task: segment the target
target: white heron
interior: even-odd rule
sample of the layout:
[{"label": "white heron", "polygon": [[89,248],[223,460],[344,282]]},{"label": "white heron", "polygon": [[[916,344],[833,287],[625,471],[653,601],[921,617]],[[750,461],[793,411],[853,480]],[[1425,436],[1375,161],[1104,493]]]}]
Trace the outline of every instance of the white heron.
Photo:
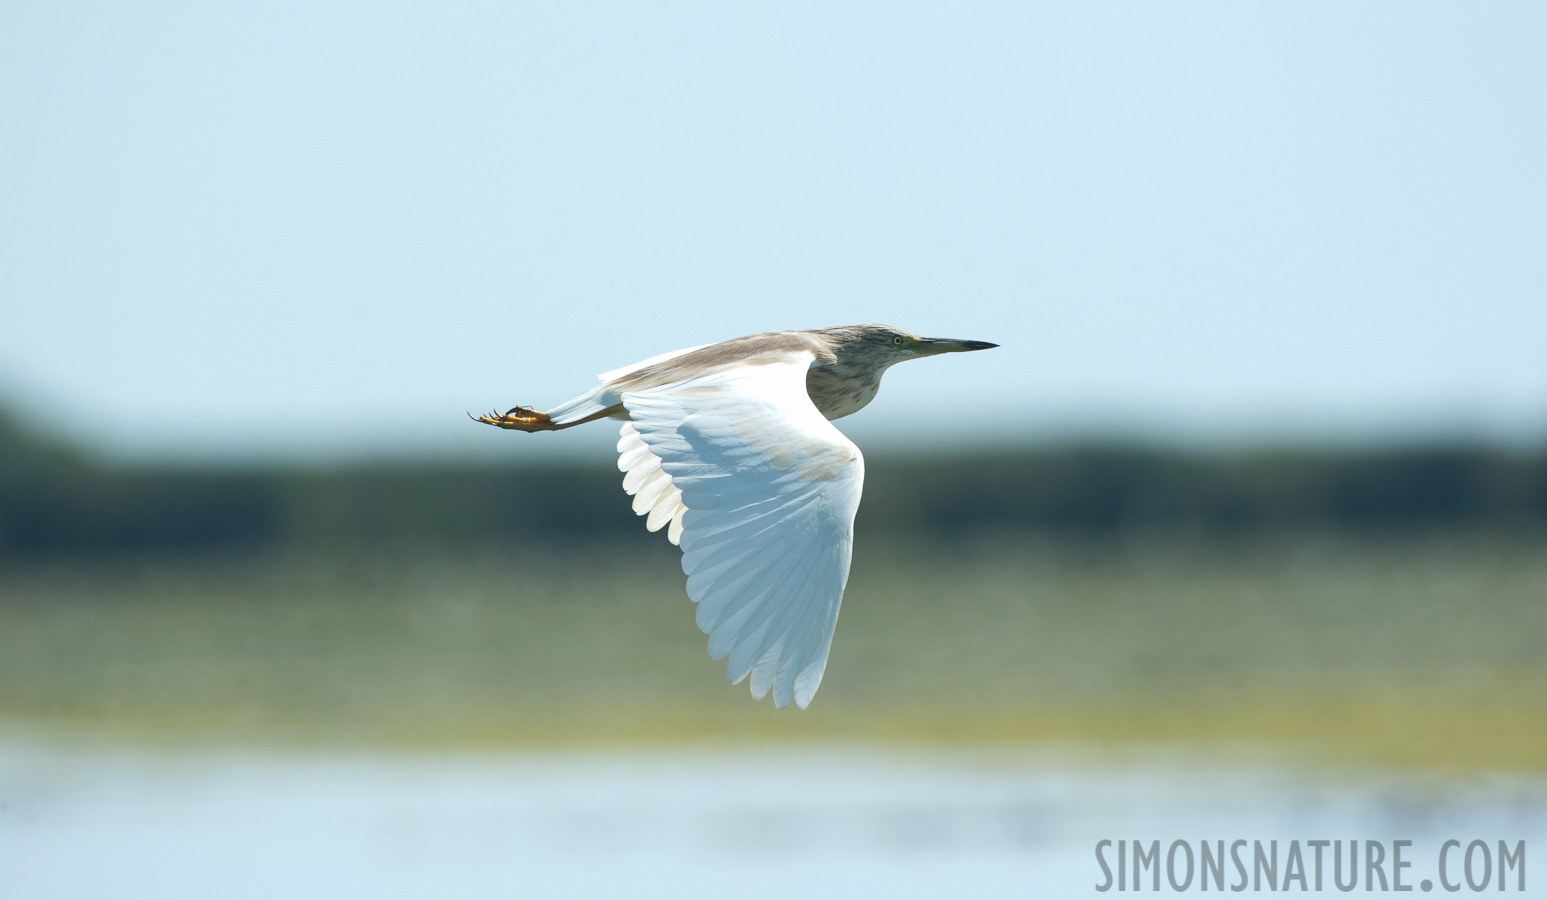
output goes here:
[{"label": "white heron", "polygon": [[727,676],[733,684],[749,677],[752,696],[761,700],[771,689],[776,707],[808,707],[822,680],[850,566],[854,517],[860,500],[864,467],[861,452],[829,421],[857,412],[874,398],[885,370],[896,363],[938,354],[993,348],[989,342],[926,338],[886,325],[860,325],[759,334],[667,353],[598,376],[602,384],[544,413],[521,406],[475,419],[502,428],[532,432],[564,429],[602,418],[624,419],[617,448],[624,487],[651,532],[666,528],[669,541],[681,547],[689,597],[697,604],[697,624],[708,636],[710,657],[728,658]]}]

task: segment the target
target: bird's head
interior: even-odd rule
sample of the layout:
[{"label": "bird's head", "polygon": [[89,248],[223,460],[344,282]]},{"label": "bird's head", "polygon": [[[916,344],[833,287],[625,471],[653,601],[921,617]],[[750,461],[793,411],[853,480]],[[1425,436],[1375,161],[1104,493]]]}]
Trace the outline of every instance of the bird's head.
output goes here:
[{"label": "bird's head", "polygon": [[902,361],[947,353],[973,351],[993,348],[999,345],[990,342],[923,337],[905,330],[885,325],[867,324],[823,329],[823,333],[833,339],[833,351],[842,363],[881,370]]}]

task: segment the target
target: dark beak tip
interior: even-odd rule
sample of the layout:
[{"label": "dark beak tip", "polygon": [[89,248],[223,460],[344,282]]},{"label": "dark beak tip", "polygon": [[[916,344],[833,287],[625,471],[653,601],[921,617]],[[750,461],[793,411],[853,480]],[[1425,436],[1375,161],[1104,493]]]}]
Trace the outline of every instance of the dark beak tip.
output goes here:
[{"label": "dark beak tip", "polygon": [[921,340],[927,349],[931,347],[937,352],[951,352],[974,351],[995,348],[1001,345],[984,341],[963,340],[939,338],[925,338]]}]

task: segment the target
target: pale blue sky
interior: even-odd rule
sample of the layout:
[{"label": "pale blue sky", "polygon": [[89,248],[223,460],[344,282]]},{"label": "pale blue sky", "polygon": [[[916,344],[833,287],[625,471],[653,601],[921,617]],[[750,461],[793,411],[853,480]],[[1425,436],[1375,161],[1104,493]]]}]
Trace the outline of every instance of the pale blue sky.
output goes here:
[{"label": "pale blue sky", "polygon": [[868,444],[951,428],[973,441],[1122,433],[1188,442],[1363,441],[1460,434],[1521,442],[1547,435],[1547,6],[1526,3],[1066,4],[308,4],[6,4],[0,28],[0,395],[109,454],[209,457],[398,452],[477,453],[610,445],[611,432],[525,438],[471,425],[461,413],[521,402],[549,406],[587,387],[595,373],[677,347],[771,329],[880,321],[931,335],[999,341],[1003,349],[895,368],[876,404],[848,422]]}]

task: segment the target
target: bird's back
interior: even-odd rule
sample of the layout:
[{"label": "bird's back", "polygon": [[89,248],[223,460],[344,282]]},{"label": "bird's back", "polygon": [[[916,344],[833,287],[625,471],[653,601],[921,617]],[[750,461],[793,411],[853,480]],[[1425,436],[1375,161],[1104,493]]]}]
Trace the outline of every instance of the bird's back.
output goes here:
[{"label": "bird's back", "polygon": [[843,340],[835,328],[760,333],[664,355],[608,374],[604,389],[614,394],[660,387],[685,381],[729,366],[752,365],[786,360],[791,353],[811,353],[815,361],[807,376],[807,392],[816,408],[829,420],[852,414],[869,403],[879,388],[881,371],[870,367],[845,365],[838,352]]},{"label": "bird's back", "polygon": [[750,365],[787,359],[790,353],[810,352],[818,356],[832,357],[831,341],[818,331],[783,331],[754,334],[667,355],[624,370],[607,381],[606,388],[618,392],[654,388],[684,381],[733,365]]}]

